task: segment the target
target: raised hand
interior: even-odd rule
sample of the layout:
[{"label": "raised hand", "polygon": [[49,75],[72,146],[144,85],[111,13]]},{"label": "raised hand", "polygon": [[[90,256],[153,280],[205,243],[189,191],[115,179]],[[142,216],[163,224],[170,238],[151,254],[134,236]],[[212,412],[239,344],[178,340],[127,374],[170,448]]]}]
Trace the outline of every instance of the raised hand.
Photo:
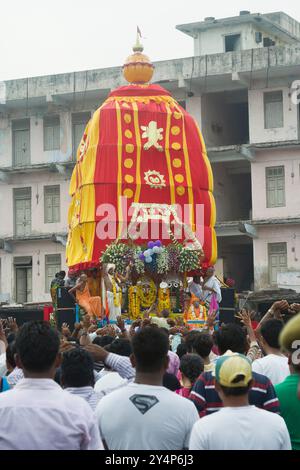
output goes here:
[{"label": "raised hand", "polygon": [[17,329],[19,329],[15,318],[11,317],[9,317],[7,321],[7,325],[10,330],[15,333],[19,330]]},{"label": "raised hand", "polygon": [[247,328],[252,328],[251,315],[251,313],[245,309],[242,309],[239,313],[234,316],[239,319]]},{"label": "raised hand", "polygon": [[217,313],[218,312],[214,311],[212,313],[207,316],[207,324],[208,328],[213,328],[215,326],[216,322]]},{"label": "raised hand", "polygon": [[61,341],[60,348],[60,353],[62,354],[73,349],[75,349],[76,346],[67,341]]},{"label": "raised hand", "polygon": [[290,305],[289,311],[293,314],[299,313],[300,311],[300,304],[296,303],[294,303]]},{"label": "raised hand", "polygon": [[125,329],[125,323],[124,319],[120,316],[118,316],[117,321],[117,325],[121,331],[124,331]]},{"label": "raised hand", "polygon": [[289,309],[289,305],[287,301],[285,300],[280,300],[282,301],[278,301],[274,302],[271,308],[271,309],[274,313],[274,316],[276,316],[276,313],[279,312],[280,314],[284,311],[286,311]]},{"label": "raised hand", "polygon": [[71,335],[70,329],[68,324],[67,323],[63,323],[61,328],[61,332],[64,337],[69,338]]},{"label": "raised hand", "polygon": [[82,319],[83,328],[87,330],[90,328],[91,324],[91,319],[89,315],[87,314],[85,314]]}]

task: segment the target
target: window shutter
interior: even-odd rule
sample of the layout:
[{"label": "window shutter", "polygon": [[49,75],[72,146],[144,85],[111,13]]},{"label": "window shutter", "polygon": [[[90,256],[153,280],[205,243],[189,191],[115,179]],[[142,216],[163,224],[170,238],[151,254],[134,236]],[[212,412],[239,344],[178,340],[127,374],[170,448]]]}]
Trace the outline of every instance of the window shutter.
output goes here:
[{"label": "window shutter", "polygon": [[44,119],[44,151],[59,150],[60,148],[60,117],[58,116],[45,116]]},{"label": "window shutter", "polygon": [[264,102],[265,124],[265,129],[278,128],[282,128],[284,124],[283,115],[283,95],[282,91],[278,91],[274,92],[268,92],[264,93]]},{"label": "window shutter", "polygon": [[266,168],[266,180],[267,202],[267,208],[278,207],[285,207],[285,175],[284,166],[280,166],[278,167],[270,167]]},{"label": "window shutter", "polygon": [[45,223],[56,223],[60,221],[60,186],[44,186],[44,219]]},{"label": "window shutter", "polygon": [[25,166],[30,164],[30,119],[23,119],[12,122],[13,139],[13,164],[16,166]]}]

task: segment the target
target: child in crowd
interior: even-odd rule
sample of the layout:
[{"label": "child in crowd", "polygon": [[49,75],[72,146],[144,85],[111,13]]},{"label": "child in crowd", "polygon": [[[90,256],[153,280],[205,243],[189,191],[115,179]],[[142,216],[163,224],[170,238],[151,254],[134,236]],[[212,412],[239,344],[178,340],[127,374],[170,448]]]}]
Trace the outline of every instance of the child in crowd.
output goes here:
[{"label": "child in crowd", "polygon": [[185,354],[181,359],[180,363],[181,379],[182,388],[181,388],[175,392],[184,398],[189,398],[190,392],[192,388],[194,383],[199,376],[204,370],[204,363],[201,357],[195,354]]}]

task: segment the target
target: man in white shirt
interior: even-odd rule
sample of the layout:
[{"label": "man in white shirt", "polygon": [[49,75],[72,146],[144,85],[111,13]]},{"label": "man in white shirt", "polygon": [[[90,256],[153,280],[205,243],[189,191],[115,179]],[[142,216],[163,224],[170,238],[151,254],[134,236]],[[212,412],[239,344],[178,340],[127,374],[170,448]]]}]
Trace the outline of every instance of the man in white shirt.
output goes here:
[{"label": "man in white shirt", "polygon": [[215,386],[224,406],[216,413],[201,418],[193,427],[189,446],[190,450],[291,450],[291,444],[289,434],[284,420],[278,415],[249,405],[248,394],[253,382],[251,364],[250,360],[241,354],[233,353],[229,355],[224,355],[217,360],[215,371]]},{"label": "man in white shirt", "polygon": [[279,337],[284,325],[282,321],[277,319],[271,319],[262,323],[260,330],[260,344],[265,354],[263,358],[258,359],[254,361],[252,367],[253,371],[264,375],[268,377],[274,385],[276,385],[284,381],[286,377],[290,375],[290,372],[288,362],[288,358],[280,351]]},{"label": "man in white shirt", "polygon": [[[198,414],[195,407],[190,401],[175,394],[162,386],[163,376],[168,367],[168,355],[169,343],[167,335],[162,331],[156,328],[146,327],[136,334],[132,341],[133,353],[131,357],[132,366],[136,368],[135,381],[103,398],[97,407],[96,412],[100,433],[106,446],[110,450],[181,450],[188,447],[190,433],[194,423],[198,420]],[[117,419],[111,418],[117,409]]]},{"label": "man in white shirt", "polygon": [[210,304],[213,295],[215,294],[217,303],[218,302],[219,304],[222,300],[221,287],[220,283],[214,274],[215,274],[215,268],[211,265],[207,270],[203,281],[202,292],[201,300],[208,304]]},{"label": "man in white shirt", "polygon": [[25,323],[16,337],[16,365],[23,370],[25,378],[18,382],[14,389],[0,394],[0,450],[99,450],[103,448],[93,412],[88,404],[81,398],[62,390],[60,386],[54,382],[55,372],[61,361],[59,350],[60,343],[58,333],[46,322],[35,322]]}]

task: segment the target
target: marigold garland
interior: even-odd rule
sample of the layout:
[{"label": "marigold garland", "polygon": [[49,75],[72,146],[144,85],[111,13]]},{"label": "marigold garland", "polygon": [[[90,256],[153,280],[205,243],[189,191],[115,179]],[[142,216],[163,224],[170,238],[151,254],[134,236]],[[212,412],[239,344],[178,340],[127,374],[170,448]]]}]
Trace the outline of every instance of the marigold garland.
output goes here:
[{"label": "marigold garland", "polygon": [[170,291],[168,288],[166,289],[159,288],[158,301],[158,310],[160,313],[164,310],[171,310]]},{"label": "marigold garland", "polygon": [[144,292],[143,287],[144,286],[140,285],[138,287],[140,295],[141,303],[142,307],[147,308],[148,308],[154,303],[156,299],[157,291],[154,281],[152,279],[148,281],[150,285],[148,292],[146,293]]},{"label": "marigold garland", "polygon": [[138,318],[140,314],[141,301],[140,296],[140,291],[138,286],[131,286],[128,291],[129,295],[129,318],[134,320]]},{"label": "marigold garland", "polygon": [[114,305],[116,307],[120,307],[122,303],[122,292],[121,288],[118,292],[117,288],[117,284],[115,280],[113,279],[111,279],[113,291]]}]

